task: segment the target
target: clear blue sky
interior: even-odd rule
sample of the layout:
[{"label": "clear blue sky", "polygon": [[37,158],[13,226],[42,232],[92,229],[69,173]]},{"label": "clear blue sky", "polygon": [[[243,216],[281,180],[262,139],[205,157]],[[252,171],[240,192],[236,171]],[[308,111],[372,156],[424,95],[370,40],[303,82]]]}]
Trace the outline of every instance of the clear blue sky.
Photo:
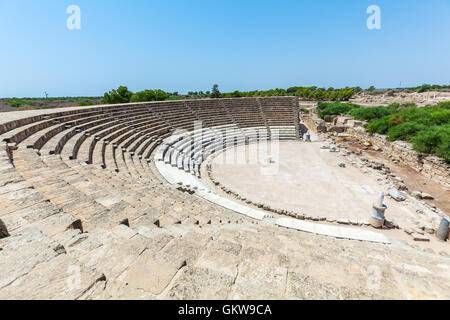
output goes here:
[{"label": "clear blue sky", "polygon": [[[0,0],[0,97],[40,97],[47,90],[51,96],[86,96],[99,95],[120,85],[126,85],[133,91],[158,88],[168,91],[210,90],[214,83],[219,83],[221,91],[281,88],[297,85],[314,85],[326,87],[360,86],[364,88],[374,85],[379,88],[418,85],[425,83],[450,84],[450,0],[310,0],[130,0]],[[367,6],[377,4],[381,8],[382,30],[369,31],[366,26]],[[67,7],[74,4],[81,8],[81,30],[70,31],[66,27]]]}]

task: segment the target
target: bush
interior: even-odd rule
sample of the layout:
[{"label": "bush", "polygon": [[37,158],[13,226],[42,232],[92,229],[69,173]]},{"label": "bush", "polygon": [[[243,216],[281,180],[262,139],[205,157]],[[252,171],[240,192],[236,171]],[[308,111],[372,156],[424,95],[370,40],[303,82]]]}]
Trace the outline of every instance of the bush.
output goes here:
[{"label": "bush", "polygon": [[450,163],[450,140],[449,142],[450,137],[447,136],[447,140],[443,142],[440,146],[439,145],[435,151],[435,152],[437,156],[443,159],[448,163]]},{"label": "bush", "polygon": [[386,134],[388,131],[390,127],[389,123],[385,117],[384,119],[380,119],[374,120],[369,123],[365,125],[366,130],[371,134],[379,133],[380,134]]},{"label": "bush", "polygon": [[424,153],[434,153],[445,160],[445,161],[450,162],[450,125],[448,124],[444,126],[434,126],[426,129],[420,132],[414,137],[411,140],[416,151]]},{"label": "bush", "polygon": [[12,107],[17,108],[23,105],[29,106],[33,106],[36,104],[33,101],[29,100],[14,98],[7,104]]},{"label": "bush", "polygon": [[369,121],[382,118],[392,114],[394,111],[394,109],[387,107],[379,106],[381,107],[371,108],[355,108],[350,111],[350,115],[356,119],[359,120],[364,120]]},{"label": "bush", "polygon": [[417,133],[426,129],[426,126],[422,124],[414,122],[407,122],[394,126],[390,128],[387,134],[387,139],[390,141],[401,140],[408,141],[417,134]]},{"label": "bush", "polygon": [[415,150],[419,152],[435,154],[448,162],[450,161],[450,102],[441,102],[434,106],[430,106],[419,108],[414,104],[410,103],[403,104],[395,103],[388,106],[389,107],[363,108],[349,104],[335,103],[331,104],[327,103],[319,103],[319,115],[325,120],[329,119],[332,115],[343,114],[351,114],[355,119],[370,121],[364,126],[369,134],[386,134],[389,141],[401,140],[405,141],[412,142]]},{"label": "bush", "polygon": [[447,102],[441,102],[436,105],[435,108],[437,108],[450,109],[450,101],[445,101]]},{"label": "bush", "polygon": [[389,124],[389,128],[391,126],[398,125],[402,124],[404,121],[404,117],[402,115],[398,114],[395,114],[389,117],[384,118],[386,119],[382,119],[380,120],[385,120]]},{"label": "bush", "polygon": [[431,111],[431,115],[433,123],[440,125],[441,124],[445,124],[450,122],[450,110],[446,109],[437,109]]},{"label": "bush", "polygon": [[21,106],[21,103],[16,101],[14,101],[13,103],[12,101],[9,105],[12,107],[15,107],[16,108]]},{"label": "bush", "polygon": [[360,106],[354,104],[342,103],[341,102],[329,103],[320,102],[318,105],[319,115],[320,118],[325,119],[326,116],[332,115],[336,115],[349,114],[350,111],[354,109],[360,108]]},{"label": "bush", "polygon": [[91,106],[95,104],[91,101],[83,101],[81,102],[80,102],[78,106]]}]

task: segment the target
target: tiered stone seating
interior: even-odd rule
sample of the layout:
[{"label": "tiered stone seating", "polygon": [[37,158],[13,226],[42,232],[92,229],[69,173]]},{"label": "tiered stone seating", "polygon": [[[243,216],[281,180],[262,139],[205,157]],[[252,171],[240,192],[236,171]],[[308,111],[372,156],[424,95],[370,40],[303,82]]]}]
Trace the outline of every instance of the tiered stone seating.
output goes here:
[{"label": "tiered stone seating", "polygon": [[300,126],[298,108],[295,99],[289,98],[278,98],[270,97],[268,98],[261,98],[258,100],[263,114],[267,122],[267,125],[273,130],[277,130],[280,139],[300,139],[301,137],[299,130],[299,124]]},{"label": "tiered stone seating", "polygon": [[291,98],[277,98],[270,97],[266,98],[259,98],[263,112],[269,126],[273,126],[277,127],[284,126],[291,126],[299,124],[299,120],[296,116],[293,103],[294,104],[295,100]]},{"label": "tiered stone seating", "polygon": [[[153,156],[168,161],[170,167],[196,179],[199,175],[202,161],[222,146],[224,140],[232,140],[238,144],[270,137],[271,128],[290,128],[287,102],[280,102],[283,121],[274,120],[276,113],[268,107],[278,99],[261,101],[261,109],[256,99],[218,100],[209,100],[148,103],[1,114],[0,127],[0,299],[175,299],[356,298],[408,298],[412,297],[449,298],[449,275],[440,269],[449,263],[448,258],[409,247],[343,240],[277,227],[271,219],[251,218],[255,212],[249,210],[247,215],[231,211],[230,201],[200,190],[195,193],[185,185],[170,185],[157,169],[159,162],[152,162]],[[379,289],[367,288],[365,278],[367,266],[377,266],[383,275]],[[167,140],[177,129],[187,130],[182,139]],[[203,120],[203,130],[194,132],[194,121]],[[404,287],[416,288],[405,297]],[[254,128],[262,130],[254,137]],[[295,133],[289,132],[286,136],[295,137]],[[404,267],[416,265],[421,268]],[[79,276],[80,281],[71,281]]]},{"label": "tiered stone seating", "polygon": [[242,128],[251,127],[258,127],[265,126],[264,118],[260,111],[257,98],[240,98],[238,99],[230,99],[224,100],[224,104],[228,109],[238,125]]},{"label": "tiered stone seating", "polygon": [[233,119],[230,113],[226,107],[222,103],[218,103],[214,100],[195,100],[191,101],[187,101],[186,106],[191,109],[194,114],[203,122],[203,127],[212,127],[221,126],[233,123]]},{"label": "tiered stone seating", "polygon": [[200,177],[200,166],[209,156],[217,151],[221,151],[241,144],[257,142],[261,140],[268,140],[269,136],[265,127],[251,129],[240,129],[234,125],[214,127],[194,131],[185,135],[181,135],[173,140],[166,143],[163,149],[159,160],[185,171],[190,172],[199,177]]},{"label": "tiered stone seating", "polygon": [[173,128],[178,129],[183,129],[191,131],[194,129],[194,123],[198,120],[192,112],[186,105],[183,101],[175,101],[174,102],[168,103],[156,104],[152,107],[152,111]]}]

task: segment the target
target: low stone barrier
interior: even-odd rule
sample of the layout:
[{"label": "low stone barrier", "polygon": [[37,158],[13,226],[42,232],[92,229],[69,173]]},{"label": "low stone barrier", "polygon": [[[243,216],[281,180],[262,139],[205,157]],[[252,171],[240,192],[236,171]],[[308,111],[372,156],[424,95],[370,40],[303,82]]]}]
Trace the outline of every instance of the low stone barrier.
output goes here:
[{"label": "low stone barrier", "polygon": [[348,128],[347,132],[362,142],[367,142],[388,157],[402,162],[428,178],[443,185],[448,188],[450,187],[450,165],[443,160],[435,156],[431,155],[421,154],[415,151],[411,143],[404,142],[400,141],[390,142],[386,140],[386,136],[377,134],[371,135],[366,132],[364,128],[358,127],[360,128]]}]

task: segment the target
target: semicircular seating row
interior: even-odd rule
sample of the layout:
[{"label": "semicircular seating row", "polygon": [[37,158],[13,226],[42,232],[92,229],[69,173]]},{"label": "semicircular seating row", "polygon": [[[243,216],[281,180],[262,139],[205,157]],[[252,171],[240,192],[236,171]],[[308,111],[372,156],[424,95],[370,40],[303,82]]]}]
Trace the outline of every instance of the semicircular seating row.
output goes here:
[{"label": "semicircular seating row", "polygon": [[[141,208],[148,208],[148,204],[155,206],[154,199],[159,197],[162,203],[173,203],[179,195],[173,190],[160,188],[161,182],[150,166],[154,150],[178,130],[193,132],[197,123],[202,121],[205,128],[233,126],[240,133],[252,127],[264,128],[270,137],[270,125],[289,127],[291,137],[298,137],[296,130],[297,115],[294,98],[281,97],[258,99],[254,98],[181,101],[147,103],[66,109],[62,111],[54,110],[40,112],[36,115],[0,123],[0,140],[2,144],[2,166],[6,171],[0,173],[0,184],[11,186],[9,179],[20,181],[16,196],[27,197],[26,189],[37,199],[30,198],[30,203],[24,201],[28,199],[3,199],[0,215],[9,215],[30,205],[39,205],[43,197],[73,216],[69,220],[80,220],[85,230],[98,227],[96,219],[105,218],[104,212],[112,213],[104,223],[114,225],[124,220],[131,221]],[[11,216],[13,224],[2,228],[11,231],[22,229],[22,225]],[[198,161],[195,157],[186,162],[187,169]],[[126,184],[133,185],[132,190],[122,188]],[[136,186],[136,179],[142,182]],[[116,172],[120,177],[110,174]]]},{"label": "semicircular seating row", "polygon": [[[255,153],[251,156],[257,158],[260,150],[269,150],[269,145],[277,144],[282,139],[295,139],[295,132],[291,131],[289,127],[271,127],[272,135],[270,137],[266,127],[239,128],[235,124],[215,127],[198,129],[190,132],[175,134],[165,139],[155,152],[155,165],[160,174],[171,184],[175,186],[180,186],[217,205],[248,217],[259,220],[274,217],[270,214],[241,204],[217,193],[201,180],[201,168],[204,161],[222,153],[228,149],[241,145],[252,145]],[[280,134],[280,129],[286,130]],[[265,147],[261,146],[263,142]]]},{"label": "semicircular seating row", "polygon": [[[126,168],[121,158],[125,157],[120,151],[136,158],[149,160],[155,147],[165,138],[169,136],[177,129],[193,131],[196,121],[202,121],[205,127],[232,126],[236,128],[265,127],[270,134],[268,123],[276,122],[280,126],[290,128],[289,136],[296,137],[296,115],[293,106],[293,99],[289,98],[266,99],[264,107],[258,107],[259,99],[245,99],[207,100],[114,106],[87,109],[62,112],[28,118],[3,124],[0,133],[3,141],[9,143],[12,147],[26,144],[27,148],[38,150],[43,154],[59,154],[64,157],[101,165],[119,171]],[[270,111],[274,107],[269,101],[283,101],[276,105],[278,112]],[[263,113],[267,108],[267,118]]]},{"label": "semicircular seating row", "polygon": [[155,157],[157,161],[161,161],[172,166],[201,178],[201,173],[200,169],[202,164],[209,156],[243,144],[248,145],[254,143],[273,141],[292,140],[296,139],[295,128],[288,126],[284,126],[270,127],[270,131],[265,127],[240,128],[236,125],[228,125],[205,128],[198,129],[184,134],[175,134],[163,140],[162,145],[156,153]]}]

